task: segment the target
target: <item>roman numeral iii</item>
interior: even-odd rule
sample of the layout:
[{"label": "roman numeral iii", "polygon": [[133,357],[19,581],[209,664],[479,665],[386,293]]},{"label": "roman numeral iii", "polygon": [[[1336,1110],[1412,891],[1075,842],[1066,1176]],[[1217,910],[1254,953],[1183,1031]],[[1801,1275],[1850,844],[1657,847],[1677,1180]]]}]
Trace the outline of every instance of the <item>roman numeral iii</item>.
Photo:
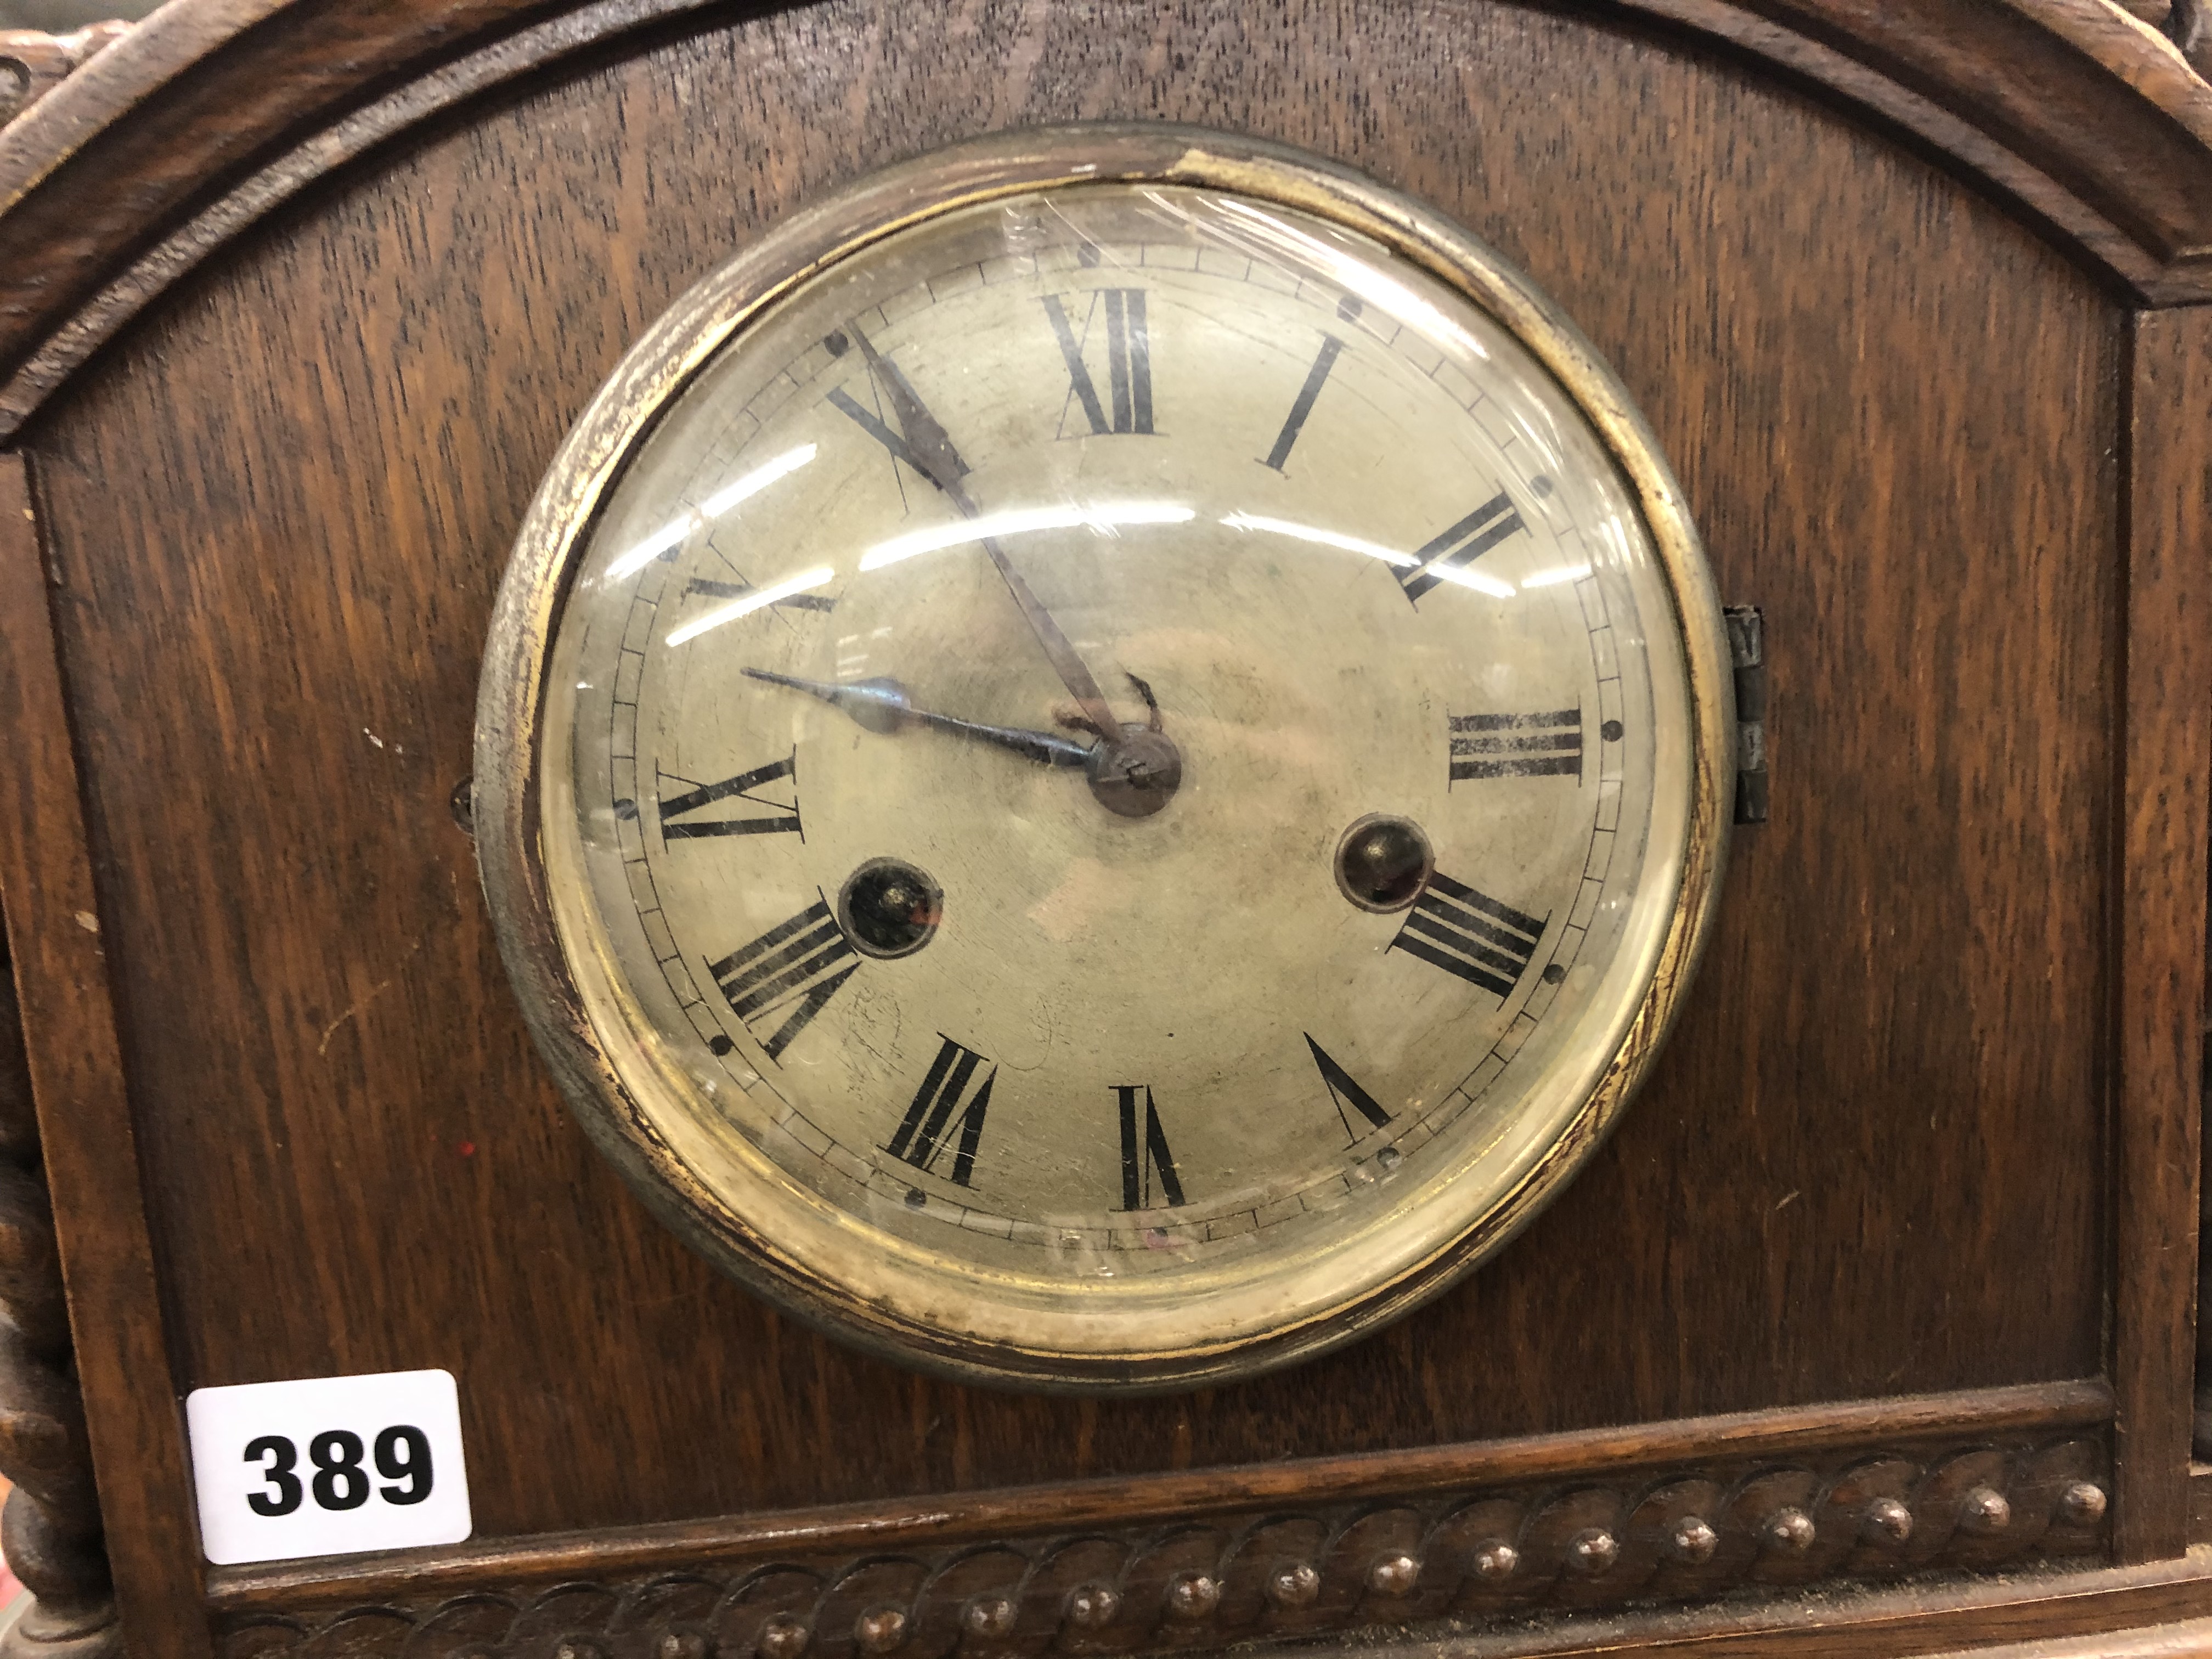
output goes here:
[{"label": "roman numeral iii", "polygon": [[[931,1171],[939,1156],[958,1138],[949,1170],[951,1182],[969,1187],[995,1073],[995,1066],[978,1054],[941,1035],[941,1048],[885,1151],[920,1170]],[[976,1073],[988,1065],[989,1068],[976,1083]]]},{"label": "roman numeral iii", "polygon": [[[1080,331],[1071,319],[1060,295],[1047,295],[1042,301],[1069,374],[1071,397],[1081,405],[1092,434],[1154,434],[1150,343],[1144,289],[1107,289],[1089,292]],[[1085,348],[1103,311],[1108,373],[1108,401],[1103,401],[1085,357]]]},{"label": "roman numeral iii", "polygon": [[1572,775],[1579,781],[1583,771],[1583,726],[1581,709],[1574,708],[1519,714],[1486,714],[1450,716],[1450,781],[1540,775]]},{"label": "roman numeral iii", "polygon": [[[794,778],[795,756],[718,782],[696,787],[674,796],[662,795],[659,801],[659,823],[665,840],[712,837],[801,831],[799,814],[795,798],[790,805],[752,793],[769,784]],[[734,799],[768,810],[763,813],[703,818],[691,817],[714,804]],[[690,781],[661,771],[662,781]]]},{"label": "roman numeral iii", "polygon": [[1507,1000],[1538,947],[1547,921],[1534,917],[1439,872],[1435,873],[1390,946]]},{"label": "roman numeral iii", "polygon": [[709,966],[708,970],[735,1015],[762,1045],[770,1060],[775,1061],[852,975],[858,965],[855,953],[823,900]]},{"label": "roman numeral iii", "polygon": [[1122,1190],[1121,1209],[1130,1212],[1154,1206],[1154,1191],[1165,1206],[1181,1206],[1185,1200],[1176,1165],[1149,1085],[1115,1085],[1121,1133]]},{"label": "roman numeral iii", "polygon": [[1398,577],[1408,599],[1416,601],[1450,576],[1443,573],[1463,568],[1525,526],[1507,494],[1502,491],[1417,550],[1417,565],[1399,569]]}]

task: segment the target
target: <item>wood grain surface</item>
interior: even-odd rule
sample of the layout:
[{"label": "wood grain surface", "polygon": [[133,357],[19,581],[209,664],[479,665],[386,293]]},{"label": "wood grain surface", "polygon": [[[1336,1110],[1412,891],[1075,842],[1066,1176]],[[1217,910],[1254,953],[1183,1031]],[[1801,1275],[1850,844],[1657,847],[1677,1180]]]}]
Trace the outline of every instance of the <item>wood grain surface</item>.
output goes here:
[{"label": "wood grain surface", "polygon": [[[677,26],[706,0],[612,0],[550,7],[539,0],[200,0],[152,17],[37,116],[0,137],[0,432],[7,434],[117,326],[234,231],[319,178],[337,157],[375,144],[476,90],[638,30]],[[2155,304],[2212,298],[2212,90],[2157,33],[2102,0],[1593,0],[1579,9],[1679,27],[1807,83],[1922,143],[1986,189],[2020,204],[2089,266]]]},{"label": "wood grain surface", "polygon": [[[47,585],[28,483],[21,456],[0,454],[0,700],[11,714],[0,732],[0,883],[43,1158],[74,1333],[74,1377],[87,1396],[91,1458],[101,1512],[125,1520],[106,1540],[126,1641],[173,1632],[169,1651],[186,1658],[208,1649],[204,1625],[178,1618],[202,1593],[178,1399],[173,1391],[111,994],[112,960],[88,854],[64,687],[47,613]],[[11,1449],[39,1445],[40,1414],[66,1421],[74,1412],[49,1406],[45,1396],[70,1385],[54,1373],[37,1395],[14,1386],[4,1390]],[[65,1590],[98,1575],[89,1562],[72,1572],[62,1563],[37,1593],[63,1602]],[[46,1575],[49,1527],[9,1547],[37,1542],[41,1559],[22,1575],[29,1583]],[[47,1434],[45,1452],[62,1450],[82,1451]]]},{"label": "wood grain surface", "polygon": [[[592,1577],[614,1583],[722,1567],[753,1558],[792,1559],[999,1542],[1027,1534],[1174,1525],[1286,1509],[1422,1503],[1475,1490],[1542,1485],[1571,1491],[1600,1479],[1635,1480],[1698,1464],[1735,1471],[1762,1465],[1853,1467],[1907,1447],[1938,1454],[1962,1444],[2076,1447],[2110,1422],[2112,1394],[2101,1382],[2087,1381],[1753,1413],[1433,1448],[947,1495],[921,1507],[902,1499],[528,1539],[478,1541],[452,1549],[211,1569],[209,1603],[225,1613],[424,1600],[488,1584],[527,1587]],[[1937,1514],[1926,1530],[1940,1546],[1944,1517]],[[1929,1507],[1941,1510],[1941,1489],[1930,1488]]]},{"label": "wood grain surface", "polygon": [[[1298,1497],[1257,1512],[1158,1516],[1145,1525],[1100,1527],[1082,1504],[1035,1510],[1047,1532],[997,1534],[979,1545],[952,1535],[857,1537],[839,1554],[798,1530],[737,1551],[635,1574],[606,1571],[618,1548],[557,1579],[514,1582],[480,1559],[465,1580],[453,1560],[411,1577],[396,1556],[377,1574],[251,1571],[215,1577],[222,1659],[265,1659],[343,1650],[417,1659],[520,1659],[561,1648],[639,1659],[678,1648],[739,1656],[797,1644],[827,1659],[1009,1659],[1054,1651],[1103,1659],[1168,1647],[1184,1653],[1353,1627],[1399,1632],[1568,1610],[1711,1600],[1736,1589],[1784,1592],[1844,1574],[1881,1580],[1935,1569],[2080,1566],[2103,1552],[2105,1445],[2082,1440],[2024,1443],[1998,1431],[1969,1446],[1897,1447],[1870,1459],[1864,1446],[1772,1463],[1678,1461],[1663,1473],[1570,1470],[1557,1482],[1342,1506]],[[1869,1520],[1876,1502],[1911,1519],[1902,1539]],[[1285,1595],[1284,1574],[1305,1580],[1304,1593]]]},{"label": "wood grain surface", "polygon": [[[380,154],[232,246],[112,344],[34,423],[102,901],[180,1386],[441,1364],[459,1376],[479,1534],[490,1536],[1486,1438],[1850,1397],[2072,1378],[2102,1364],[2114,859],[2123,603],[2116,459],[2125,320],[2093,282],[1996,206],[1835,112],[1685,41],[1468,0],[1420,7],[963,4],[923,15],[842,1],[655,42]],[[522,507],[568,422],[646,320],[761,224],[863,168],[990,125],[1139,114],[1209,122],[1305,143],[1443,205],[1532,272],[1615,363],[1682,476],[1729,598],[1766,609],[1774,821],[1741,839],[1717,943],[1659,1077],[1570,1194],[1490,1268],[1389,1335],[1284,1377],[1176,1400],[1066,1402],[965,1391],[856,1357],[770,1315],[653,1227],[560,1110],[513,1010],[449,798],[469,763],[473,682],[490,594]]]},{"label": "wood grain surface", "polygon": [[[1570,1620],[1466,1632],[1392,1650],[1420,1659],[1612,1659],[1629,1651],[1658,1659],[1908,1659],[1911,1656],[2073,1654],[2193,1659],[2195,1627],[2212,1607],[2212,1551],[2197,1549],[2184,1559],[2091,1573],[2021,1573],[1988,1582],[1836,1591],[1771,1598],[1765,1606],[1729,1605],[1644,1617]],[[1349,1643],[1299,1648],[1310,1659],[1374,1658],[1373,1645]],[[1251,1649],[1254,1659],[1281,1659],[1293,1650],[1282,1644]]]},{"label": "wood grain surface", "polygon": [[2193,1370],[2203,1042],[2207,760],[2212,760],[2212,309],[2142,315],[2136,322],[2127,423],[2129,541],[2118,979],[2113,1006],[2118,1040],[2117,1184],[2118,1273],[2112,1373],[2119,1395],[2116,1546],[2123,1560],[2177,1554],[2189,1535],[2187,1481],[2193,1398],[2173,1389],[2172,1379]]}]

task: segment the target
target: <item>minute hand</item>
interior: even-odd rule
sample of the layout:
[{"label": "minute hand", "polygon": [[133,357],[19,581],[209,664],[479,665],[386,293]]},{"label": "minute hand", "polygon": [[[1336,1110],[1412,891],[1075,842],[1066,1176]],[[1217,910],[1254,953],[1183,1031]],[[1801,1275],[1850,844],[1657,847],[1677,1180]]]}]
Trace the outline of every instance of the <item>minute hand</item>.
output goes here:
[{"label": "minute hand", "polygon": [[[980,511],[960,482],[968,470],[945,428],[927,408],[897,368],[880,356],[863,333],[850,330],[878,385],[890,402],[910,453],[919,460],[927,475],[966,518],[980,518]],[[1103,742],[1114,743],[1121,732],[1096,681],[1066,636],[992,536],[980,538],[1054,668]]]}]

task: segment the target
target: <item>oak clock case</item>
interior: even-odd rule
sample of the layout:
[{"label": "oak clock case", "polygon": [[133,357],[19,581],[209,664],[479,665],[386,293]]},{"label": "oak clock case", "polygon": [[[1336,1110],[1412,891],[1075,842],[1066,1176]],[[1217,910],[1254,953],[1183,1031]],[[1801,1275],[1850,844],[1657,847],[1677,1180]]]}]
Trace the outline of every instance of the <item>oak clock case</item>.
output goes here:
[{"label": "oak clock case", "polygon": [[1710,577],[1662,461],[1603,366],[1523,278],[1419,204],[1302,155],[1181,129],[1073,128],[975,143],[882,173],[802,215],[685,296],[635,349],[581,420],[533,505],[501,596],[479,711],[480,860],[516,986],[578,1115],[663,1216],[714,1260],[800,1315],[906,1361],[1025,1387],[1169,1386],[1284,1364],[1358,1337],[1494,1251],[1588,1153],[1648,1065],[1692,962],[1723,852],[1727,699]]}]

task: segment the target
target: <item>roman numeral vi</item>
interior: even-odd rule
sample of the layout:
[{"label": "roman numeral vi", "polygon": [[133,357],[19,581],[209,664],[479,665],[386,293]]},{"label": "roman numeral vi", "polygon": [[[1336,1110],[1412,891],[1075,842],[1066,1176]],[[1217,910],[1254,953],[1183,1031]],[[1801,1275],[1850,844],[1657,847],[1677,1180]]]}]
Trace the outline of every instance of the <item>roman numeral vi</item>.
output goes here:
[{"label": "roman numeral vi", "polygon": [[[857,969],[855,953],[823,900],[709,966],[709,972],[735,1015],[762,1045],[770,1060],[775,1061]],[[766,1036],[761,1035],[763,1025],[774,1027]]]},{"label": "roman numeral vi", "polygon": [[1547,919],[1533,917],[1437,872],[1433,876],[1389,948],[1401,951],[1507,1000],[1539,945]]}]

